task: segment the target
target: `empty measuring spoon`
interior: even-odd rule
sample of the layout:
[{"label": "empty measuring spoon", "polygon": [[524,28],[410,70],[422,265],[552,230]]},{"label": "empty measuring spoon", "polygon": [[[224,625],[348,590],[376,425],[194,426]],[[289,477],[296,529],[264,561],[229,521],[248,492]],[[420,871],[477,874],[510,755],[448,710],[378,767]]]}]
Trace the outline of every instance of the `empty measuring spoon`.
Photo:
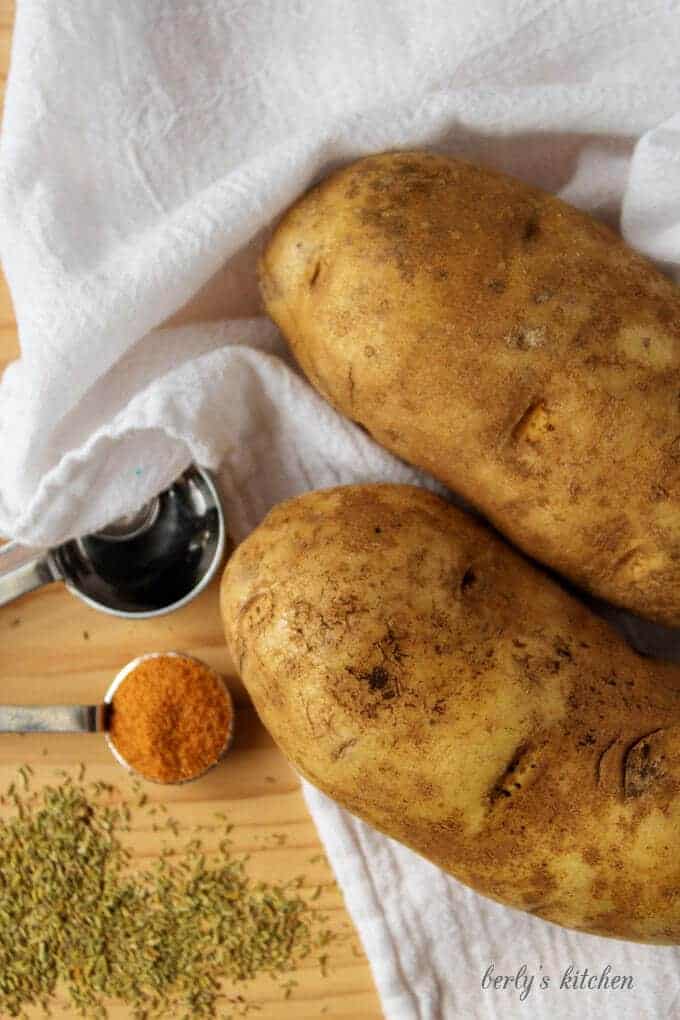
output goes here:
[{"label": "empty measuring spoon", "polygon": [[[191,659],[210,669],[206,664],[184,653],[174,652],[154,652],[137,657],[127,664],[117,673],[106,692],[102,703],[94,705],[66,705],[32,706],[6,705],[0,707],[0,733],[27,733],[31,732],[54,733],[104,733],[109,748],[117,762],[134,775],[151,782],[159,782],[141,773],[129,764],[114,744],[108,732],[113,698],[122,681],[142,662],[151,658],[168,657]],[[198,779],[209,771],[223,759],[233,740],[234,724],[234,711],[230,692],[223,678],[215,670],[209,670],[221,681],[230,710],[230,722],[223,747],[217,758],[206,768],[192,775],[175,782],[163,785],[178,785]]]},{"label": "empty measuring spoon", "polygon": [[72,540],[52,549],[39,551],[26,549],[12,542],[0,548],[0,606],[42,585],[61,580],[70,592],[94,608],[125,618],[147,618],[167,613],[183,606],[206,587],[221,562],[225,546],[225,523],[219,494],[209,473],[192,464],[172,486],[134,513],[118,519],[96,533]]}]

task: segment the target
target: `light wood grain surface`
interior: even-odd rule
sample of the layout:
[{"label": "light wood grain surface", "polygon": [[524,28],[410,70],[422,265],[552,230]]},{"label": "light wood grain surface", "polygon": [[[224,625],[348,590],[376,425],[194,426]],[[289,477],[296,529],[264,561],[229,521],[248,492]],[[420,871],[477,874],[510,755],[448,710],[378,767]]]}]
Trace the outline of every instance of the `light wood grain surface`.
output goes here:
[{"label": "light wood grain surface", "polygon": [[[223,644],[217,601],[217,582],[186,608],[156,620],[131,622],[108,617],[85,606],[56,584],[0,609],[0,684],[4,703],[92,702],[98,699],[121,666],[136,655],[151,650],[182,649],[200,657],[227,675],[237,704],[237,730],[234,748],[223,764],[199,782],[175,789],[148,785],[150,799],[165,801],[184,828],[214,825],[214,811],[222,810],[233,824],[234,849],[251,853],[250,867],[254,877],[281,881],[304,873],[309,886],[324,886],[319,902],[329,917],[329,927],[340,936],[328,949],[329,959],[325,977],[314,960],[296,975],[299,985],[288,1001],[269,980],[257,981],[248,994],[263,1005],[261,1020],[313,1020],[325,1016],[348,1020],[379,1020],[382,1015],[367,964],[302,798],[296,777],[259,722],[236,677]],[[125,790],[130,785],[98,736],[1,736],[0,741],[0,788],[5,788],[23,762],[33,765],[36,784],[53,781],[56,768],[76,771],[83,761],[91,779],[103,779]],[[19,353],[11,299],[3,279],[0,283],[0,370]],[[12,2],[0,0],[0,83],[3,89],[7,71],[14,11]],[[160,848],[148,822],[134,831],[134,848],[140,859],[152,857]],[[215,302],[201,302],[193,317],[209,308],[211,317],[220,312]],[[112,1007],[111,1018],[124,1018],[128,1010]],[[62,1018],[74,1015],[65,1005],[53,1014]]]}]

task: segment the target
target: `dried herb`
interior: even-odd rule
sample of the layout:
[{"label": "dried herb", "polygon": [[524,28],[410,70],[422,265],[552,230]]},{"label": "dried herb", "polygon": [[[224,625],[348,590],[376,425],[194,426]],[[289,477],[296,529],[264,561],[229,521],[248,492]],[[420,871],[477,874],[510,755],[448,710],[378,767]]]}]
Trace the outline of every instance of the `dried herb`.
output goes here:
[{"label": "dried herb", "polygon": [[[227,985],[244,985],[260,974],[289,976],[303,959],[323,947],[332,936],[319,928],[325,920],[299,891],[299,879],[281,886],[251,881],[244,857],[234,856],[226,833],[218,851],[207,854],[199,839],[167,846],[153,866],[142,872],[131,870],[131,855],[121,838],[132,827],[129,803],[112,803],[112,788],[105,783],[83,783],[68,776],[38,792],[31,792],[31,769],[20,769],[21,782],[7,789],[3,802],[14,804],[15,814],[0,822],[0,1016],[23,1017],[27,1006],[41,1004],[46,1013],[56,991],[66,992],[77,1016],[106,1018],[105,1000],[124,1002],[137,1020],[150,1020],[154,1017],[198,1018],[242,1016],[258,1006],[243,995],[228,992]],[[170,818],[163,830],[179,838],[179,824]],[[144,800],[133,787],[132,806],[137,809]],[[282,983],[282,995],[290,995],[294,981]],[[316,957],[325,972],[327,956]]]}]

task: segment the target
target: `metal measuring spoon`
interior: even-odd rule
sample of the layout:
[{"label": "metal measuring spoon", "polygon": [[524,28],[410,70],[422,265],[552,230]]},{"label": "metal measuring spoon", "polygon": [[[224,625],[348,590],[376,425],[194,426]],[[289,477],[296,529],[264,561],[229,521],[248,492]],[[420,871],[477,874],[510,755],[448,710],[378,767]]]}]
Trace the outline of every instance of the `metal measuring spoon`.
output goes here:
[{"label": "metal measuring spoon", "polygon": [[0,606],[32,590],[57,580],[64,581],[68,590],[92,607],[124,618],[147,618],[170,612],[184,605],[204,589],[214,575],[223,557],[225,545],[225,523],[219,494],[208,472],[192,464],[172,486],[131,515],[120,518],[96,533],[72,540],[52,549],[39,551],[26,549],[11,541],[0,549]]},{"label": "metal measuring spoon", "polygon": [[[10,705],[0,706],[0,733],[29,733],[33,732],[54,733],[104,733],[107,744],[116,761],[132,774],[150,782],[160,782],[142,774],[132,767],[117,749],[109,734],[110,708],[116,691],[125,678],[142,662],[156,657],[171,657],[192,659],[209,669],[204,662],[184,653],[172,652],[153,652],[139,656],[124,666],[113,679],[106,692],[102,703],[95,705],[72,705],[26,706]],[[182,785],[200,778],[222,761],[233,741],[234,725],[234,711],[230,692],[224,680],[217,671],[211,670],[221,681],[231,709],[230,725],[223,747],[217,759],[206,768],[195,774],[173,783],[167,783],[159,785]]]}]

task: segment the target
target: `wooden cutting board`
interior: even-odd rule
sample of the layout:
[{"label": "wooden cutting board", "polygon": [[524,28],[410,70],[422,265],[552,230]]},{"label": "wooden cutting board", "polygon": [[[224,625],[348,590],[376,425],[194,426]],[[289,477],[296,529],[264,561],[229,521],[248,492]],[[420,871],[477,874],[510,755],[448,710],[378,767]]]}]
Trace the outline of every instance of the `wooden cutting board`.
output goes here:
[{"label": "wooden cutting board", "polygon": [[[228,677],[237,707],[235,744],[224,764],[196,783],[172,789],[146,784],[150,801],[165,801],[183,828],[215,826],[214,812],[222,811],[233,825],[234,851],[251,853],[249,868],[254,877],[279,882],[303,874],[309,887],[323,886],[319,904],[329,917],[328,925],[339,937],[329,947],[325,977],[314,960],[295,975],[300,984],[288,1001],[271,981],[264,979],[251,986],[248,997],[262,1003],[261,1020],[316,1020],[325,1016],[348,1020],[380,1020],[382,1015],[366,961],[305,806],[296,777],[257,718],[235,674],[223,643],[215,581],[198,599],[180,611],[155,620],[135,621],[120,620],[89,609],[57,583],[0,609],[0,689],[3,703],[96,702],[121,666],[144,651],[182,649],[205,660]],[[34,786],[55,781],[54,770],[65,769],[76,773],[84,762],[88,777],[127,787],[129,783],[98,736],[38,735],[1,735],[0,740],[0,789],[5,789],[21,764],[29,763],[35,771]],[[15,323],[7,287],[0,280],[0,369],[18,354]],[[0,0],[0,72],[3,90],[8,65],[14,9],[10,0]],[[148,822],[133,831],[133,847],[140,860],[152,858],[159,850],[159,838]],[[182,315],[182,321],[222,315],[219,300],[206,291]],[[129,1016],[127,1009],[113,1007],[110,1014],[114,1020]],[[73,1012],[63,1005],[52,1014],[58,1018],[73,1017]]]},{"label": "wooden cutting board", "polygon": [[[56,584],[0,609],[0,689],[5,703],[92,702],[100,698],[118,667],[143,651],[181,649],[198,656],[227,675],[237,708],[235,745],[224,763],[198,782],[177,788],[144,784],[150,801],[164,801],[187,835],[193,827],[215,828],[215,811],[222,811],[233,825],[234,851],[252,854],[248,869],[255,879],[281,881],[303,874],[309,887],[323,886],[318,904],[329,917],[328,927],[340,936],[327,950],[329,958],[325,978],[314,960],[294,976],[300,984],[287,1002],[274,984],[266,979],[252,985],[247,996],[263,1004],[261,1020],[315,1020],[322,1016],[355,1020],[378,1020],[381,1016],[368,967],[302,798],[296,777],[257,718],[233,670],[222,641],[215,582],[193,603],[174,614],[156,620],[132,622],[108,617],[85,606]],[[98,735],[0,735],[0,789],[6,788],[21,764],[29,763],[34,771],[34,786],[55,781],[55,770],[64,769],[76,774],[84,762],[88,779],[102,779],[126,791],[130,784]],[[161,843],[148,820],[133,831],[132,847],[141,860],[155,856]],[[113,1019],[129,1016],[127,1009],[112,1008]],[[57,1018],[73,1017],[68,1008],[54,1010]]]}]

